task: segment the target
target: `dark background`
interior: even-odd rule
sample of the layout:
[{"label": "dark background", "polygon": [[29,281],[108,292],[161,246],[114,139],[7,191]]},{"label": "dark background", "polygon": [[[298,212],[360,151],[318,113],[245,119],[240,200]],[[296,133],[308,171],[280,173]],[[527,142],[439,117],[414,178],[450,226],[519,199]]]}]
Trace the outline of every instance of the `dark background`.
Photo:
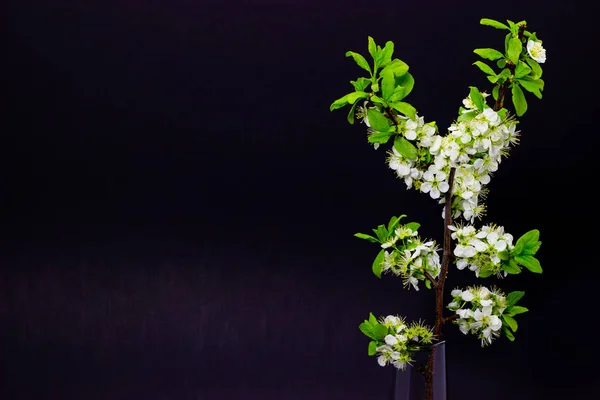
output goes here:
[{"label": "dark background", "polygon": [[[493,284],[527,293],[521,302],[532,310],[522,316],[514,344],[503,339],[482,350],[477,339],[447,328],[448,399],[589,399],[599,390],[593,360],[597,357],[596,196],[598,185],[597,73],[598,9],[592,2],[445,2],[397,2],[289,0],[221,1],[10,1],[3,18],[3,123],[0,147],[0,341],[1,399],[388,399],[394,370],[381,368],[366,353],[368,340],[356,328],[371,310],[378,315],[396,313],[432,322],[433,293],[404,291],[398,278],[375,279],[370,266],[377,247],[352,237],[402,213],[422,223],[421,235],[441,241],[441,207],[426,195],[406,190],[384,163],[384,150],[375,151],[367,144],[364,126],[348,126],[344,111],[329,112],[329,103],[351,90],[350,84],[362,71],[343,55],[350,49],[367,55],[367,37],[396,43],[396,56],[409,63],[417,85],[408,99],[427,120],[436,120],[442,130],[452,122],[470,84],[486,88],[485,78],[474,66],[474,47],[502,47],[503,33],[477,24],[482,17],[528,21],[547,49],[544,100],[529,97],[530,109],[521,122],[522,141],[492,179],[485,223],[496,222],[516,236],[537,227],[544,243],[538,255],[546,271],[541,276],[525,273]],[[471,273],[452,269],[448,286],[479,283]]]}]

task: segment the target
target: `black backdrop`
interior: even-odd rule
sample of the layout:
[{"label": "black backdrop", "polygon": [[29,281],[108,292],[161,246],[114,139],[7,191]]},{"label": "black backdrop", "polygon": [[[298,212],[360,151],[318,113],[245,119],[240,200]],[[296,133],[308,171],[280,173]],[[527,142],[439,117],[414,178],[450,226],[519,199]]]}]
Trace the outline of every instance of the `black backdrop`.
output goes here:
[{"label": "black backdrop", "polygon": [[[482,350],[477,340],[447,328],[449,399],[588,399],[598,390],[594,366],[597,313],[596,240],[597,136],[597,6],[581,2],[395,2],[290,0],[218,1],[11,1],[3,18],[5,103],[1,142],[0,343],[2,399],[388,399],[393,374],[366,355],[367,340],[356,327],[372,311],[379,315],[394,313],[432,321],[432,292],[404,292],[398,279],[376,279],[369,270],[376,248],[351,236],[403,212],[422,223],[422,235],[441,240],[441,208],[425,195],[406,191],[385,164],[384,154],[366,144],[364,127],[347,125],[344,111],[329,113],[330,102],[348,91],[360,71],[344,54],[348,50],[366,53],[368,34],[380,43],[393,39],[397,56],[409,64],[417,84],[409,99],[427,119],[448,127],[470,84],[485,87],[485,78],[474,66],[473,47],[501,47],[503,34],[478,24],[480,18],[527,20],[547,48],[544,100],[533,99],[521,125],[522,141],[491,181],[486,222],[496,222],[517,236],[532,228],[540,228],[543,245],[538,255],[546,271],[540,276],[525,274],[496,283],[508,291],[525,289],[523,304],[532,310],[522,316],[516,342],[500,341]],[[477,283],[469,272],[452,269],[448,286]]]}]

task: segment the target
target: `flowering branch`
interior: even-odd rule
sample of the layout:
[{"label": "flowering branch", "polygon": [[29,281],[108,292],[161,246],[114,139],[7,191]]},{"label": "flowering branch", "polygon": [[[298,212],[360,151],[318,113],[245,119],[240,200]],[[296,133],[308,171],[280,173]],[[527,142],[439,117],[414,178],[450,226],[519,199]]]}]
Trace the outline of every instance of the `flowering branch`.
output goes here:
[{"label": "flowering branch", "polygon": [[[498,289],[479,286],[451,290],[453,300],[446,307],[455,314],[444,318],[444,291],[450,264],[455,264],[458,270],[470,269],[481,280],[493,276],[500,278],[519,273],[525,268],[534,273],[543,272],[539,262],[534,256],[540,247],[539,232],[534,229],[524,234],[513,245],[513,237],[500,226],[489,224],[476,229],[472,224],[476,218],[481,219],[485,211],[486,187],[501,161],[518,142],[517,121],[512,112],[503,107],[510,88],[516,116],[521,117],[528,108],[522,88],[540,98],[544,86],[540,64],[546,61],[545,51],[535,33],[527,31],[525,21],[504,23],[484,18],[479,23],[507,31],[504,53],[490,48],[474,49],[476,54],[487,60],[495,61],[501,72],[480,61],[474,63],[495,86],[491,92],[495,102],[492,108],[486,102],[486,93],[473,86],[459,111],[459,117],[449,126],[447,135],[439,135],[436,122],[426,122],[413,106],[404,100],[413,89],[414,81],[407,64],[398,59],[392,59],[394,44],[388,40],[382,49],[369,37],[368,50],[373,59],[373,66],[361,55],[350,51],[345,53],[370,75],[350,82],[356,90],[331,103],[331,111],[351,104],[348,120],[352,125],[357,117],[367,126],[368,141],[376,148],[393,141],[387,157],[388,165],[407,186],[428,195],[444,206],[444,230],[441,262],[436,241],[423,239],[418,234],[420,224],[416,222],[400,223],[406,215],[391,217],[388,223],[373,228],[374,236],[358,232],[355,236],[379,245],[380,249],[372,265],[373,273],[379,278],[386,272],[401,277],[405,288],[419,290],[420,283],[435,291],[435,317],[433,329],[421,323],[406,324],[402,317],[392,315],[378,319],[372,314],[359,327],[371,339],[367,354],[376,355],[380,366],[391,364],[403,371],[412,360],[412,353],[423,350],[430,351],[427,363],[417,369],[425,376],[427,400],[433,400],[433,378],[437,346],[432,345],[443,340],[443,324],[451,321],[463,333],[476,335],[485,347],[502,334],[512,342],[518,324],[514,317],[529,310],[516,304],[525,292],[513,292],[506,295]],[[461,217],[465,222],[455,223]]]}]

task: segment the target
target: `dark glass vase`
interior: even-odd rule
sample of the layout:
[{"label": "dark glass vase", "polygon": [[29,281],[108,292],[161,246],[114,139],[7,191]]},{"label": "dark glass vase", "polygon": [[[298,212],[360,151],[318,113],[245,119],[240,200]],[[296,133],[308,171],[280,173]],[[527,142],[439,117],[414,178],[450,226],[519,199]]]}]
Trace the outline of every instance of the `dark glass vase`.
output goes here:
[{"label": "dark glass vase", "polygon": [[425,350],[417,352],[413,357],[415,360],[412,365],[408,365],[405,371],[399,370],[395,370],[395,374],[393,390],[393,400],[426,400],[426,395],[425,388],[426,384],[424,376],[421,371],[427,362],[430,352],[434,351],[433,397],[433,400],[446,400],[446,383],[445,352],[445,341],[433,345],[430,350]]}]

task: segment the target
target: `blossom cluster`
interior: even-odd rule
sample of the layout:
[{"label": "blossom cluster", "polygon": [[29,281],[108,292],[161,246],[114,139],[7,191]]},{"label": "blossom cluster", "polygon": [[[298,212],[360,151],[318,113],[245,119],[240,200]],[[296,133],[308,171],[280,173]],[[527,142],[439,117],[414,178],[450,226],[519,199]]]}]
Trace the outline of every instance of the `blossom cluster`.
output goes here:
[{"label": "blossom cluster", "polygon": [[422,345],[427,345],[432,343],[433,334],[430,328],[419,322],[414,322],[410,325],[406,324],[403,318],[398,316],[389,315],[380,322],[387,327],[389,332],[384,339],[385,344],[380,345],[376,348],[378,364],[383,367],[389,364],[391,364],[398,369],[405,370],[406,366],[412,362],[411,354],[416,351],[420,350]]},{"label": "blossom cluster", "polygon": [[451,236],[457,243],[453,252],[457,259],[456,264],[458,269],[462,270],[468,267],[478,278],[481,275],[488,276],[494,274],[502,278],[501,262],[504,255],[513,248],[513,236],[505,232],[503,226],[489,225],[485,225],[479,230],[470,225],[461,227],[451,226],[448,228],[453,231]]},{"label": "blossom cluster", "polygon": [[435,278],[439,275],[441,267],[438,249],[434,241],[424,241],[418,236],[418,232],[413,230],[407,225],[400,225],[394,231],[388,240],[380,246],[385,249],[382,264],[382,272],[389,272],[402,277],[405,286],[410,287],[411,284],[415,290],[419,290],[419,281],[427,279],[426,273]]},{"label": "blossom cluster", "polygon": [[[455,218],[462,215],[465,219],[473,222],[476,217],[481,217],[486,209],[480,201],[485,197],[485,187],[490,181],[491,174],[497,170],[503,156],[507,156],[511,144],[518,143],[517,121],[507,116],[505,111],[497,112],[485,104],[483,111],[478,110],[470,95],[463,102],[464,107],[460,109],[463,117],[451,125],[446,136],[438,135],[435,123],[425,123],[424,118],[417,116],[413,119],[402,116],[396,117],[398,133],[416,149],[417,157],[412,159],[407,158],[394,146],[388,153],[387,163],[398,177],[403,179],[408,188],[414,187],[443,203],[443,194],[450,190],[449,179],[451,167],[456,169],[453,190],[453,214]],[[369,126],[368,118],[364,118],[365,125]],[[483,97],[488,95],[482,92]]]},{"label": "blossom cluster", "polygon": [[494,339],[500,336],[500,331],[503,325],[501,317],[508,304],[505,295],[497,289],[489,289],[483,286],[470,287],[465,290],[455,289],[451,292],[453,299],[447,308],[455,312],[458,317],[454,322],[463,334],[474,334],[480,339],[482,347],[491,344]]}]

